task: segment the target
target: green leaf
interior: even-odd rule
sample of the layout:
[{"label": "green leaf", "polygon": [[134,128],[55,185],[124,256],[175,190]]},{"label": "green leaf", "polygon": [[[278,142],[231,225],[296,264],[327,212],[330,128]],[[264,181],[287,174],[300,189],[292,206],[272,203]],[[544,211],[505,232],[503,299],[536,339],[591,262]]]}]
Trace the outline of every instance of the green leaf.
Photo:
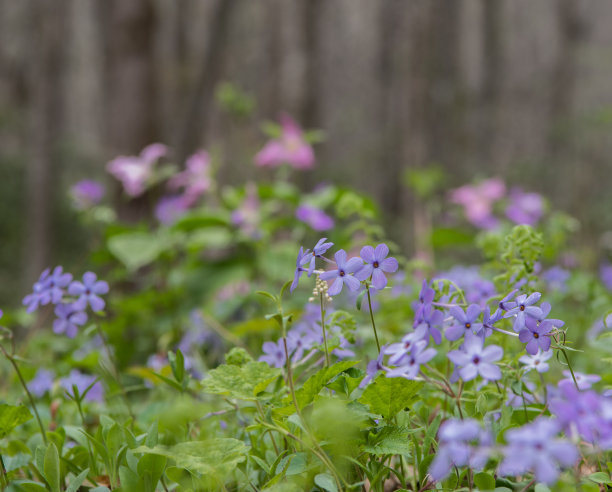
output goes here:
[{"label": "green leaf", "polygon": [[494,490],[496,485],[495,478],[491,474],[483,472],[474,474],[474,483],[481,491]]},{"label": "green leaf", "polygon": [[132,232],[124,234],[116,235],[108,239],[107,244],[108,250],[131,271],[135,271],[144,266],[153,262],[166,247],[166,241],[162,241],[159,237],[143,232]]},{"label": "green leaf", "polygon": [[[301,409],[312,402],[329,381],[338,375],[357,364],[357,361],[342,361],[331,366],[320,370],[316,373],[312,375],[296,393],[296,398]],[[285,403],[291,403],[291,399],[288,397],[285,398]]]},{"label": "green leaf", "polygon": [[52,492],[60,492],[60,471],[59,454],[57,448],[54,443],[50,443],[45,454],[43,468],[44,476]]},{"label": "green leaf", "polygon": [[169,447],[159,445],[151,449],[143,446],[133,450],[134,453],[154,454],[167,457],[175,461],[177,466],[197,475],[212,475],[221,480],[230,474],[237,465],[245,460],[247,448],[243,442],[232,438],[218,438],[209,440],[185,442]]},{"label": "green leaf", "polygon": [[163,456],[158,453],[153,453],[143,456],[139,461],[137,467],[138,474],[142,480],[144,486],[144,490],[148,492],[155,492],[157,488],[157,485],[163,473],[166,466],[167,457]]},{"label": "green leaf", "polygon": [[171,366],[172,371],[175,378],[179,383],[182,383],[185,374],[184,367],[184,357],[180,349],[177,349],[176,353],[168,352],[168,359]]},{"label": "green leaf", "polygon": [[16,406],[5,404],[0,404],[0,439],[4,438],[11,431],[16,427],[32,419],[32,415],[27,407],[22,405]]},{"label": "green leaf", "polygon": [[32,458],[31,454],[23,453],[19,453],[12,456],[3,456],[5,467],[5,471],[10,472],[16,470],[27,465],[31,462]]},{"label": "green leaf", "polygon": [[423,383],[402,378],[388,378],[381,374],[366,388],[359,401],[369,406],[372,413],[379,414],[386,418],[390,418],[394,416],[401,410],[409,406],[414,400]]},{"label": "green leaf", "polygon": [[12,482],[12,485],[16,486],[18,491],[29,492],[47,492],[47,488],[40,483],[28,480],[19,480]]},{"label": "green leaf", "polygon": [[409,427],[403,427],[385,426],[375,435],[369,435],[368,444],[363,447],[363,451],[379,456],[384,455],[401,455],[410,456],[409,434],[411,433]]},{"label": "green leaf", "polygon": [[612,484],[612,481],[609,474],[604,472],[596,472],[591,474],[586,478],[596,483],[603,484],[609,485],[607,484]]},{"label": "green leaf", "polygon": [[324,490],[328,492],[338,492],[337,486],[335,480],[330,474],[326,473],[322,473],[315,476],[314,480],[315,484],[322,488]]},{"label": "green leaf", "polygon": [[257,394],[264,390],[270,383],[280,376],[281,372],[279,369],[272,368],[265,362],[249,362],[242,366],[224,364],[208,372],[208,377],[202,381],[203,391],[207,393],[223,395],[248,401],[252,401],[257,400]]},{"label": "green leaf", "polygon": [[84,470],[69,483],[71,484],[67,487],[66,492],[77,492],[80,487],[84,481],[86,477],[89,472],[89,468],[88,468]]}]

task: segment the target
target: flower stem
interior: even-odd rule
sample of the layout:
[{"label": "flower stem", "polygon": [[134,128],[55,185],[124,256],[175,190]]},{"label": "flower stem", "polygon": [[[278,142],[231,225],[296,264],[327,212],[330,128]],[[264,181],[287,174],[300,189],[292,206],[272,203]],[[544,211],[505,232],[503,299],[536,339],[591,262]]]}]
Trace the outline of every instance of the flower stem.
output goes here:
[{"label": "flower stem", "polygon": [[367,290],[368,304],[371,320],[372,325],[379,354],[380,354],[381,350],[381,349],[378,337],[374,318],[372,308],[371,301],[371,297],[370,293],[369,286],[365,286]]},{"label": "flower stem", "polygon": [[325,313],[324,304],[323,293],[320,293],[320,298],[321,320],[321,325],[324,343],[325,351],[325,355],[326,367],[329,367],[330,364],[328,347],[327,343],[325,323]]},{"label": "flower stem", "polygon": [[566,352],[562,347],[561,349],[560,349],[563,354],[565,358],[569,369],[573,380],[577,390],[579,390],[579,387],[575,377],[574,371],[573,370],[569,359]]}]

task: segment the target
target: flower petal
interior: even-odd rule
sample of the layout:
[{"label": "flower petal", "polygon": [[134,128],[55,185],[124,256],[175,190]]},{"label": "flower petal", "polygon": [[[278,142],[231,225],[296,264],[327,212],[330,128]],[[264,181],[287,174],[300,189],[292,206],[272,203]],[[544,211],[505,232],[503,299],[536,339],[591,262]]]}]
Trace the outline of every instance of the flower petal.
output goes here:
[{"label": "flower petal", "polygon": [[389,253],[389,249],[387,245],[383,243],[380,243],[376,248],[374,254],[375,259],[380,263],[388,254]]},{"label": "flower petal", "polygon": [[374,248],[372,246],[366,245],[368,246],[365,246],[361,249],[360,254],[361,258],[367,263],[373,263],[375,260],[374,252]]}]

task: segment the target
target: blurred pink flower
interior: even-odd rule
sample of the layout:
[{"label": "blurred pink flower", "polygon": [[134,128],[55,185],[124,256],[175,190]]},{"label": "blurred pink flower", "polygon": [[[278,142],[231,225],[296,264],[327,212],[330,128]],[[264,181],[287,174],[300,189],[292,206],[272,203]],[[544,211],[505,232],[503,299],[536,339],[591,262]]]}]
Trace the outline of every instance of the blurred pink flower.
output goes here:
[{"label": "blurred pink flower", "polygon": [[247,235],[251,237],[256,238],[260,236],[259,228],[260,212],[260,204],[257,191],[257,186],[253,183],[248,183],[246,186],[246,197],[239,207],[232,212],[231,219],[232,223],[237,226]]},{"label": "blurred pink flower", "polygon": [[542,216],[544,211],[544,200],[540,194],[531,192],[524,192],[519,188],[513,188],[510,193],[510,203],[506,210],[506,216],[511,220],[517,224],[524,224],[532,226],[536,225]]},{"label": "blurred pink flower", "polygon": [[505,185],[503,181],[498,178],[491,178],[481,182],[477,185],[466,185],[451,191],[451,202],[464,206],[464,208],[467,219],[476,226],[485,229],[493,228],[497,225],[498,221],[492,214],[492,210],[493,204],[504,196],[505,190]]},{"label": "blurred pink flower", "polygon": [[155,208],[155,216],[159,222],[165,225],[170,225],[172,224],[183,215],[184,215],[189,208],[189,205],[186,201],[185,196],[181,195],[176,196],[167,196],[160,199]]},{"label": "blurred pink flower", "polygon": [[187,158],[185,170],[175,175],[169,182],[169,188],[176,190],[180,188],[184,188],[184,195],[185,203],[191,206],[211,187],[210,166],[210,158],[208,152],[201,150]]},{"label": "blurred pink flower", "polygon": [[296,211],[296,217],[303,222],[304,222],[311,226],[315,231],[323,231],[331,229],[334,227],[334,220],[322,210],[316,207],[308,205],[300,205]]},{"label": "blurred pink flower", "polygon": [[107,165],[107,171],[116,178],[122,182],[125,191],[129,196],[134,197],[141,195],[146,190],[146,185],[152,174],[153,166],[158,159],[167,153],[167,147],[159,143],[154,143],[144,148],[141,152],[139,156],[119,156],[111,161]]},{"label": "blurred pink flower", "polygon": [[70,192],[74,205],[77,209],[82,210],[89,208],[99,203],[102,199],[105,193],[105,187],[100,183],[93,180],[82,180],[73,185]]},{"label": "blurred pink flower", "polygon": [[286,163],[290,164],[293,168],[303,170],[312,168],[314,164],[314,153],[312,147],[304,138],[302,130],[290,116],[283,114],[281,117],[281,126],[282,132],[280,138],[270,140],[255,157],[255,163],[261,167],[276,167]]}]

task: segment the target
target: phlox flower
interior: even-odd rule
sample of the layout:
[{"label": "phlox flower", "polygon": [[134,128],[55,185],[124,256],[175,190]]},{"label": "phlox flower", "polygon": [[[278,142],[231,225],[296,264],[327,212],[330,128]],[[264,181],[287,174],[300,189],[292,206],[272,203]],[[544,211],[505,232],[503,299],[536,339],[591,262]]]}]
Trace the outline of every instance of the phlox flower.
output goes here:
[{"label": "phlox flower", "polygon": [[152,174],[154,163],[161,157],[167,154],[167,148],[164,144],[154,143],[144,148],[141,152],[139,156],[120,156],[114,159],[107,164],[107,171],[117,179],[122,182],[125,192],[131,197],[137,197],[143,193]]},{"label": "phlox flower", "polygon": [[281,117],[281,134],[279,138],[270,140],[255,157],[255,162],[257,166],[264,167],[277,167],[283,164],[288,164],[296,169],[305,170],[314,167],[314,152],[310,144],[305,140],[302,130],[290,116],[283,114]]},{"label": "phlox flower", "polygon": [[55,375],[56,374],[52,371],[41,368],[39,368],[34,377],[27,385],[29,391],[38,398],[42,397],[45,393],[50,392],[53,387]]},{"label": "phlox flower", "polygon": [[560,471],[560,465],[570,467],[575,463],[578,457],[578,453],[574,445],[568,441],[556,438],[560,428],[559,422],[554,419],[541,417],[536,420],[519,428],[511,429],[505,432],[505,437],[508,444],[503,450],[503,459],[498,470],[501,475],[520,475],[533,470],[536,481],[551,485],[555,483]]},{"label": "phlox flower", "polygon": [[314,271],[316,264],[316,258],[322,258],[325,253],[335,244],[331,242],[326,242],[327,238],[322,238],[318,240],[318,241],[314,247],[313,246],[312,256],[309,267],[309,275]]},{"label": "phlox flower", "polygon": [[449,309],[449,312],[456,321],[446,329],[445,334],[448,340],[453,341],[457,340],[467,334],[466,339],[473,334],[477,334],[481,331],[483,327],[482,323],[476,321],[481,313],[481,308],[476,304],[471,304],[465,312],[459,306],[454,306]]},{"label": "phlox flower", "polygon": [[268,341],[263,344],[262,349],[265,355],[259,356],[259,361],[263,361],[272,367],[279,368],[283,367],[286,362],[286,357],[283,340],[279,339],[276,343],[271,341]]},{"label": "phlox flower", "polygon": [[[574,375],[576,380],[576,384],[578,385],[578,389],[583,390],[590,389],[593,385],[601,380],[601,376],[594,374],[584,374],[580,372],[574,371]],[[566,377],[560,381],[568,381],[574,384],[571,372],[568,370],[564,370],[562,374]]]},{"label": "phlox flower", "polygon": [[513,302],[506,302],[505,305],[508,310],[504,317],[505,318],[516,316],[514,321],[513,328],[515,332],[520,332],[525,326],[525,321],[526,317],[530,317],[536,320],[543,319],[543,313],[540,307],[534,306],[534,304],[540,300],[541,296],[540,292],[534,292],[528,296],[525,294],[517,296]]},{"label": "phlox flower", "polygon": [[539,323],[532,318],[525,318],[525,327],[519,333],[519,339],[522,343],[526,343],[526,352],[534,356],[540,349],[544,352],[549,351],[551,344],[551,339],[549,335],[553,328],[552,322],[546,320]]},{"label": "phlox flower", "polygon": [[322,210],[312,205],[300,205],[296,210],[295,216],[301,221],[309,225],[313,229],[317,231],[325,231],[334,228],[334,220]]},{"label": "phlox flower", "polygon": [[429,287],[428,283],[425,278],[422,283],[422,287],[419,294],[418,303],[415,308],[415,316],[414,327],[418,324],[423,315],[423,311],[426,307],[432,303],[435,297],[435,290]]},{"label": "phlox flower", "polygon": [[96,181],[87,179],[78,182],[72,186],[70,192],[75,208],[82,210],[86,209],[98,204],[102,199],[105,193],[105,189],[103,185]]},{"label": "phlox flower", "polygon": [[100,381],[95,382],[97,378],[95,376],[83,374],[78,369],[73,369],[70,373],[68,377],[64,378],[60,381],[60,385],[64,388],[69,395],[73,397],[75,396],[73,386],[76,386],[79,394],[82,398],[84,392],[91,386],[84,398],[86,401],[102,403],[104,402],[104,389]]},{"label": "phlox flower", "polygon": [[162,224],[167,225],[171,225],[175,222],[188,211],[189,205],[184,195],[175,195],[173,196],[166,196],[161,198],[156,205],[154,213],[157,220]]},{"label": "phlox flower", "polygon": [[100,296],[108,293],[109,289],[108,282],[97,280],[97,275],[92,272],[86,272],[83,276],[82,281],[73,281],[70,285],[68,289],[69,294],[78,297],[74,304],[74,308],[78,310],[84,310],[89,303],[93,311],[102,311],[105,306],[105,301]]},{"label": "phlox flower", "polygon": [[53,323],[53,331],[57,334],[65,334],[70,338],[74,338],[78,331],[78,327],[84,325],[87,321],[88,317],[86,313],[79,309],[75,308],[74,304],[68,304],[58,304],[55,309],[56,318]]},{"label": "phlox flower", "polygon": [[510,193],[510,203],[506,209],[506,216],[512,221],[517,224],[523,224],[535,226],[542,216],[544,211],[544,201],[541,195],[534,193],[528,193],[524,192],[519,188],[513,188]]},{"label": "phlox flower", "polygon": [[514,289],[500,300],[497,307],[492,317],[501,319],[504,313],[515,306],[512,300],[517,292],[517,289]]},{"label": "phlox flower", "polygon": [[360,286],[360,282],[353,274],[360,269],[363,265],[362,259],[358,257],[354,257],[347,260],[347,254],[345,250],[340,250],[335,253],[334,257],[336,262],[337,269],[327,271],[320,274],[320,280],[328,280],[335,279],[328,291],[329,296],[333,296],[339,294],[345,284],[347,285],[350,290],[356,291]]},{"label": "phlox flower", "polygon": [[378,373],[385,368],[383,364],[383,360],[385,355],[385,351],[386,347],[383,346],[377,358],[372,360],[368,362],[366,369],[366,375],[359,385],[359,388],[365,388]]},{"label": "phlox flower", "polygon": [[540,373],[548,372],[549,368],[549,364],[547,362],[553,355],[553,350],[542,351],[540,348],[535,354],[531,355],[524,355],[519,358],[520,362],[525,365],[525,371],[527,372],[533,369]]},{"label": "phlox flower", "polygon": [[313,254],[309,252],[309,250],[304,251],[301,246],[296,260],[296,268],[294,274],[294,279],[292,283],[290,288],[290,292],[293,292],[297,286],[300,278],[303,272],[307,272],[308,276],[310,276],[312,272],[307,268],[303,268],[308,264],[309,264]]},{"label": "phlox flower", "polygon": [[440,344],[442,341],[442,335],[440,331],[444,321],[444,315],[441,311],[434,309],[432,305],[424,305],[420,318],[418,321],[417,329],[422,326],[426,328],[428,333],[433,339],[436,344]]},{"label": "phlox flower", "polygon": [[380,350],[390,357],[389,360],[389,365],[396,365],[401,364],[401,360],[404,359],[416,343],[423,340],[428,336],[427,329],[425,326],[420,326],[414,331],[409,333],[402,338],[401,342],[388,345],[385,349]]},{"label": "phlox flower", "polygon": [[384,289],[387,284],[387,279],[384,273],[392,273],[398,270],[398,263],[396,259],[392,257],[387,258],[389,251],[387,244],[381,243],[375,249],[371,246],[364,246],[361,250],[360,255],[365,264],[355,275],[360,281],[362,281],[372,277],[372,284],[376,289],[380,290]]},{"label": "phlox flower", "polygon": [[479,337],[470,337],[465,340],[461,350],[456,350],[450,351],[447,355],[450,360],[461,368],[458,371],[459,375],[465,382],[473,379],[479,375],[483,378],[489,380],[497,380],[501,378],[501,370],[494,363],[502,358],[503,354],[502,348],[495,345],[483,346],[483,340]]},{"label": "phlox flower", "polygon": [[386,370],[386,377],[403,377],[407,379],[415,379],[418,375],[420,371],[420,366],[430,361],[436,354],[436,350],[432,348],[427,348],[427,342],[423,340],[419,340],[412,344],[410,350],[404,353],[402,357],[397,361],[398,367]]},{"label": "phlox flower", "polygon": [[471,223],[477,227],[485,229],[491,229],[497,226],[498,220],[494,217],[492,212],[493,204],[504,196],[505,190],[505,185],[500,179],[492,178],[483,181],[477,185],[465,185],[459,188],[452,190],[450,198],[452,202],[463,206],[467,218]]},{"label": "phlox flower", "polygon": [[37,309],[40,305],[45,305],[50,303],[55,304],[61,302],[64,292],[64,288],[68,286],[72,279],[72,275],[68,273],[64,273],[62,266],[57,266],[52,272],[48,269],[44,270],[41,274],[38,281],[33,286],[33,292],[23,298],[23,304],[27,306],[27,312],[31,313]]}]

